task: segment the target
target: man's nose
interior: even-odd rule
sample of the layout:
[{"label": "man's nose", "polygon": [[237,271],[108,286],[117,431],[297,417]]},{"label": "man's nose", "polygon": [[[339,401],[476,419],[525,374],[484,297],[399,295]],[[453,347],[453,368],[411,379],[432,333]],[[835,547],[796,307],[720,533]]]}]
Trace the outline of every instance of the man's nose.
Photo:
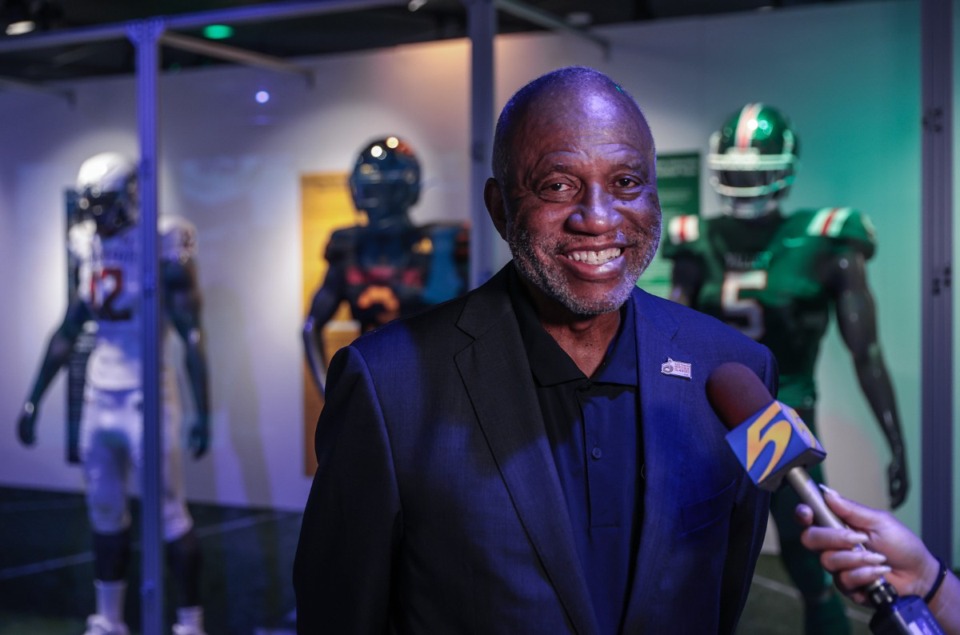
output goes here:
[{"label": "man's nose", "polygon": [[593,184],[585,190],[574,212],[568,219],[568,226],[574,231],[593,234],[603,234],[619,226],[623,220],[622,214],[617,210],[617,199],[600,184]]}]

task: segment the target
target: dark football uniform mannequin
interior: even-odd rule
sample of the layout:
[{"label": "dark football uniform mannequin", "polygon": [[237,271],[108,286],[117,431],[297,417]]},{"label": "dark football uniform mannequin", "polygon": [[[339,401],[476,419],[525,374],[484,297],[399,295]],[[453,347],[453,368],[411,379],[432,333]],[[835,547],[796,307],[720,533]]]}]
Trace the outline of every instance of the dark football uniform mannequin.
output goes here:
[{"label": "dark football uniform mannequin", "polygon": [[419,162],[407,143],[394,136],[370,142],[358,156],[350,178],[351,195],[357,209],[366,213],[367,223],[334,231],[324,251],[328,267],[324,281],[313,297],[303,331],[305,350],[316,387],[323,395],[326,373],[326,353],[322,330],[344,300],[348,303],[353,317],[363,333],[400,316],[409,314],[425,306],[449,299],[465,291],[468,231],[464,225],[439,223],[422,226],[414,225],[407,213],[420,197],[421,173]]}]

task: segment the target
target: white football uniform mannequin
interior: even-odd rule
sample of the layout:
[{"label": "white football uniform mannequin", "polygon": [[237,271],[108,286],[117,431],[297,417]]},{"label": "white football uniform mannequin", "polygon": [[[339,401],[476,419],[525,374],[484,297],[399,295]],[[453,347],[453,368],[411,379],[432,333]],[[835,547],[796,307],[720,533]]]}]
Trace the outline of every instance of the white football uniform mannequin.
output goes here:
[{"label": "white football uniform mannequin", "polygon": [[[80,450],[87,487],[88,509],[94,531],[114,534],[130,525],[126,490],[131,469],[138,470],[142,462],[142,416],[140,310],[141,279],[138,228],[131,226],[109,237],[96,235],[90,222],[81,224],[71,231],[69,245],[79,263],[79,295],[96,315],[96,342],[87,364],[83,412],[80,429]],[[182,452],[179,440],[182,412],[173,363],[169,358],[169,346],[164,345],[161,369],[161,422],[163,426],[164,538],[170,542],[190,530],[192,521],[186,506],[181,468]],[[158,224],[161,260],[189,260],[196,256],[195,230],[189,222],[177,217],[160,217]],[[172,330],[165,322],[160,336],[166,341]]]}]

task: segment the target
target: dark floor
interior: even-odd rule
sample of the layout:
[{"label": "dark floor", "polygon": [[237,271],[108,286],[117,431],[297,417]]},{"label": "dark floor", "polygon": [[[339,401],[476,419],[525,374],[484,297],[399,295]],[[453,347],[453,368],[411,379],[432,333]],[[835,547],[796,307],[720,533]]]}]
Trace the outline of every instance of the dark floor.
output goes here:
[{"label": "dark floor", "polygon": [[[81,635],[86,617],[94,607],[93,574],[90,540],[83,499],[80,495],[0,487],[0,635]],[[262,509],[237,508],[190,504],[204,558],[202,587],[208,635],[266,635],[274,631],[292,631],[293,592],[290,584],[292,563],[300,522],[300,514]],[[131,627],[140,623],[137,573],[140,567],[139,548],[135,545],[125,609]],[[138,508],[134,505],[134,536],[139,535]],[[173,591],[168,585],[166,598],[171,598]]]},{"label": "dark floor", "polygon": [[[81,635],[85,618],[94,606],[92,557],[89,550],[90,536],[81,495],[0,487],[0,635]],[[300,521],[298,513],[191,504],[204,555],[203,582],[207,635],[287,635],[293,633],[294,601],[290,578]],[[739,631],[743,635],[802,635],[800,606],[776,557],[762,556]],[[126,607],[129,625],[138,626],[140,621],[136,573],[139,569],[139,549],[135,549]],[[850,605],[852,635],[868,635],[869,611]],[[139,534],[138,517],[134,518],[135,535]]]},{"label": "dark floor", "polygon": [[[791,585],[778,557],[770,555],[761,555],[755,574],[747,604],[738,629],[740,635],[803,635],[802,609],[797,591]],[[872,611],[847,601],[847,613],[851,635],[867,635],[871,633],[868,624]]]}]

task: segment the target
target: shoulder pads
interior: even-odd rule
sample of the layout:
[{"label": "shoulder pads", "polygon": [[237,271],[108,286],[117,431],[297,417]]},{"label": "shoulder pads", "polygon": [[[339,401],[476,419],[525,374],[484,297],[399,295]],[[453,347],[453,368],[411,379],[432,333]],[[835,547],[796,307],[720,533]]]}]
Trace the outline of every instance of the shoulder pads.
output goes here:
[{"label": "shoulder pads", "polygon": [[874,227],[867,215],[851,207],[829,207],[814,211],[804,233],[809,236],[826,238],[851,244],[863,251],[867,258],[872,256],[876,248],[876,235]]},{"label": "shoulder pads", "polygon": [[181,217],[167,216],[159,216],[158,221],[158,229],[160,240],[160,259],[169,261],[186,262],[194,259],[197,255],[197,245],[196,230],[193,224]]},{"label": "shoulder pads", "polygon": [[354,251],[358,239],[359,227],[347,227],[339,229],[333,231],[324,249],[324,258],[330,262],[339,262],[349,257]]},{"label": "shoulder pads", "polygon": [[82,260],[86,260],[90,258],[92,253],[94,237],[96,233],[96,224],[94,220],[90,219],[86,219],[71,226],[68,231],[68,252],[73,257]]},{"label": "shoulder pads", "polygon": [[670,219],[667,226],[667,240],[662,241],[662,250],[664,258],[674,258],[688,251],[700,238],[701,225],[699,215],[680,215]]}]

